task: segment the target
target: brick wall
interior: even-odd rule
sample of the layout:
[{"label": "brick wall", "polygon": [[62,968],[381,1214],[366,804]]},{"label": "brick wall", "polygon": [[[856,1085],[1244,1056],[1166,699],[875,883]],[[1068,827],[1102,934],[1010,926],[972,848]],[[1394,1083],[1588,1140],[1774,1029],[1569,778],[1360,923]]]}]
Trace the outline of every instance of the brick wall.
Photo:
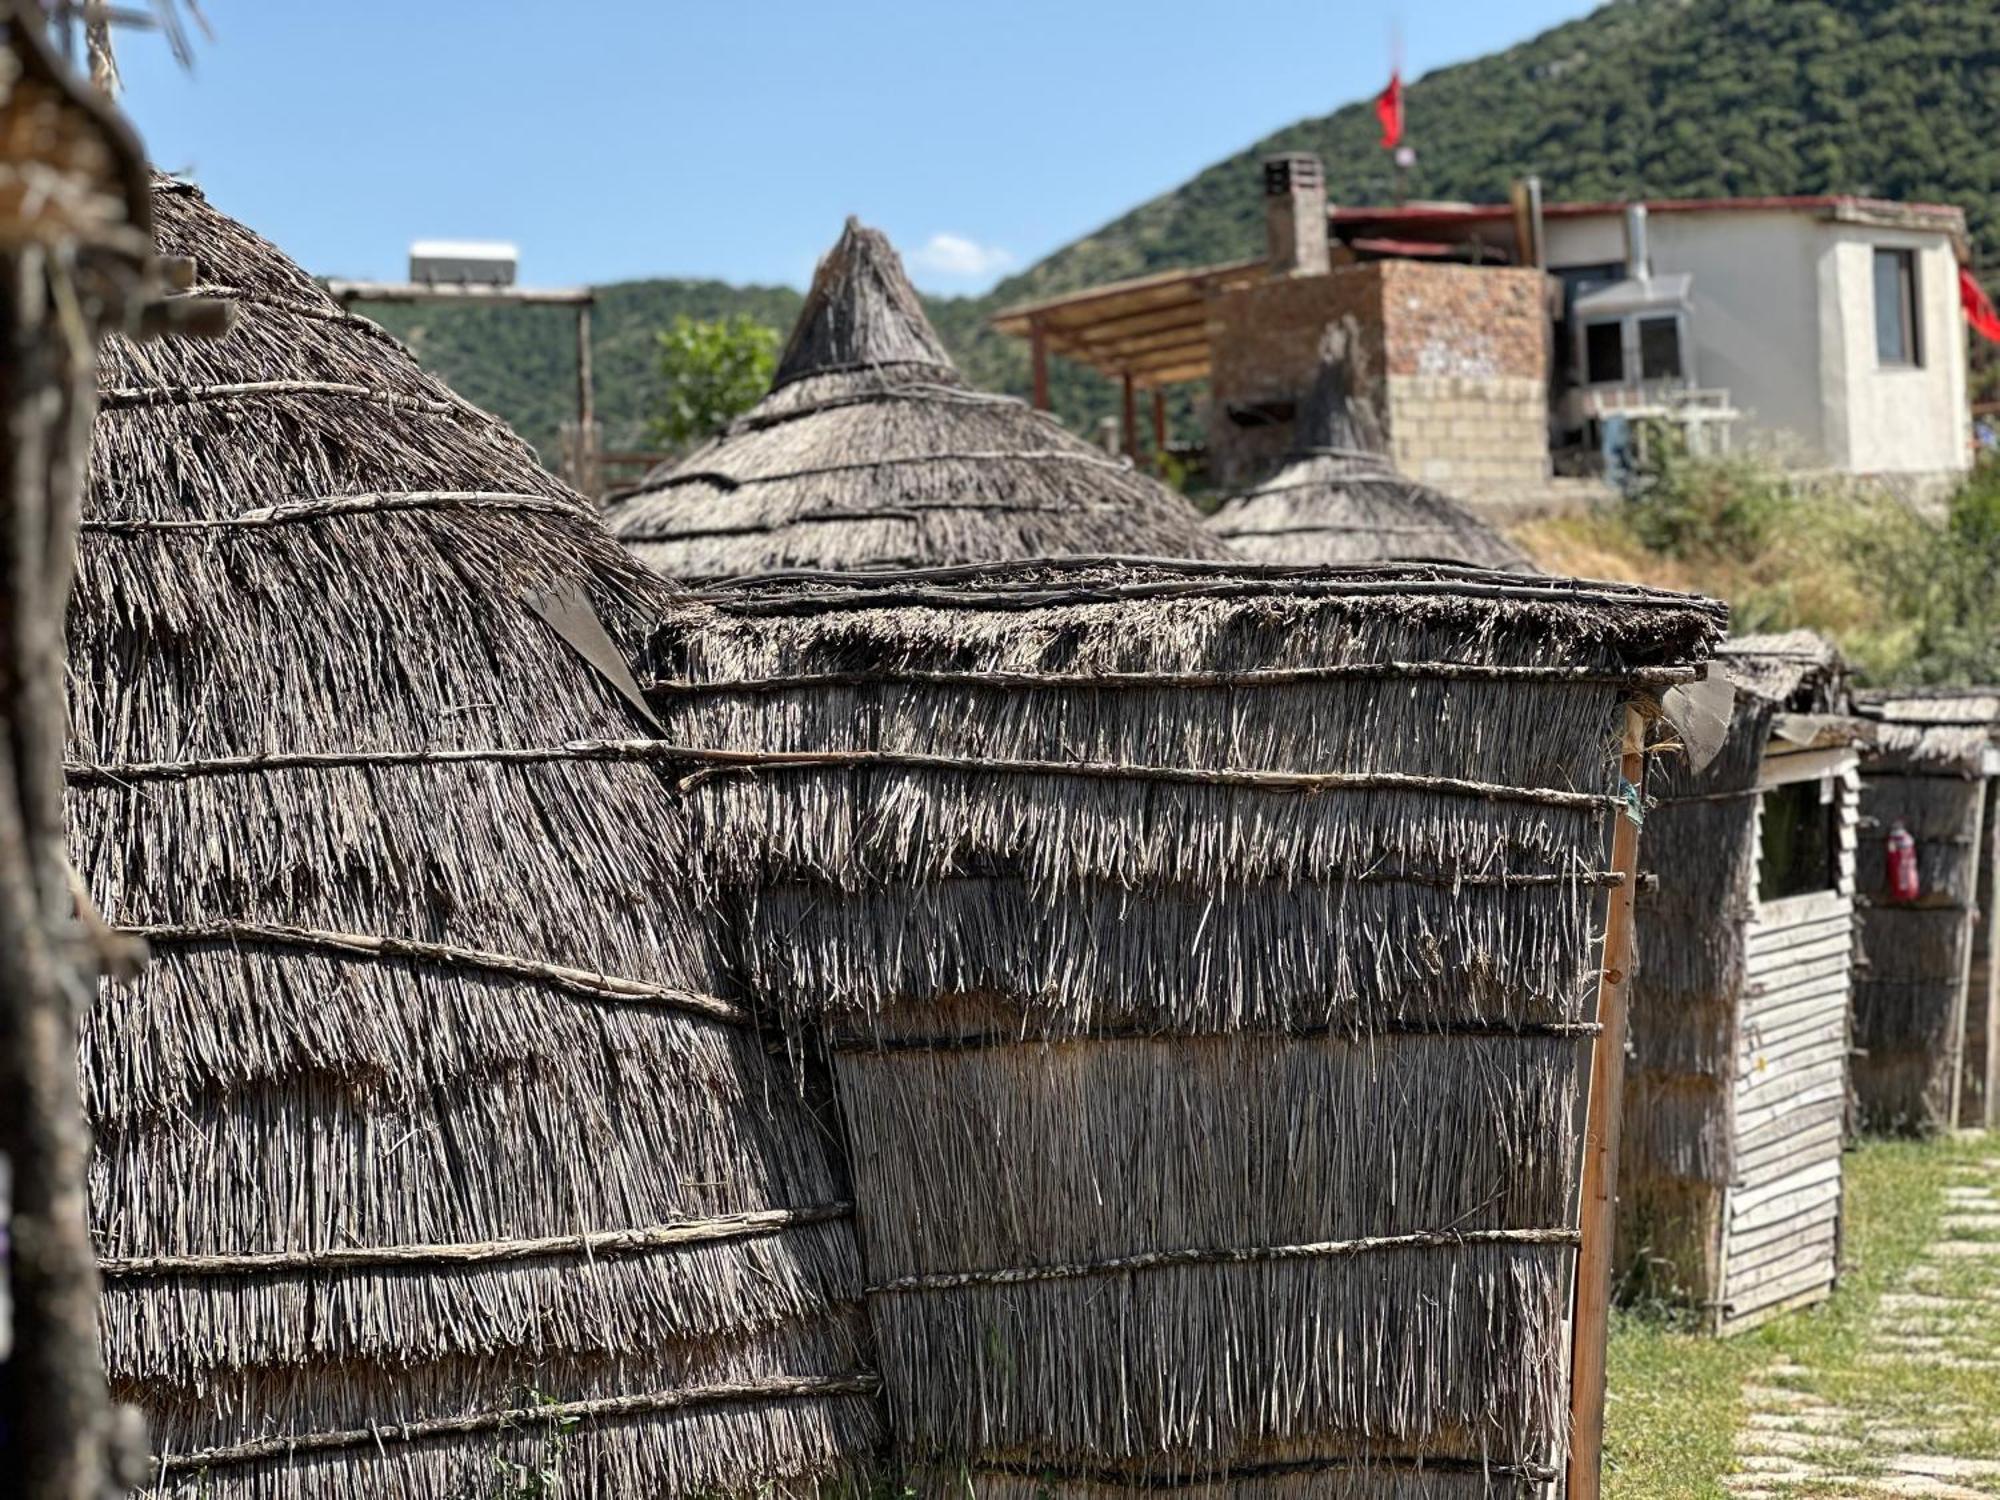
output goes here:
[{"label": "brick wall", "polygon": [[1290,420],[1248,425],[1230,412],[1270,403],[1297,403],[1311,387],[1323,329],[1347,314],[1359,323],[1366,378],[1361,388],[1377,406],[1398,468],[1446,488],[1500,486],[1539,480],[1548,474],[1544,278],[1536,271],[1386,260],[1337,268],[1328,274],[1275,279],[1213,299],[1207,318],[1212,364],[1209,461],[1222,483],[1233,488],[1252,483],[1280,462],[1293,443]]}]

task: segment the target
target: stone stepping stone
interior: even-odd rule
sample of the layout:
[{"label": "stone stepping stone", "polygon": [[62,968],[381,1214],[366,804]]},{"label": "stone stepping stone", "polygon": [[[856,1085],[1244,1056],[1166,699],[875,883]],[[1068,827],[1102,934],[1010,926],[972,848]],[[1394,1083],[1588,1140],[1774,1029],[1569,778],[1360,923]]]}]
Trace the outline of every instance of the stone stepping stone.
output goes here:
[{"label": "stone stepping stone", "polygon": [[1767,1407],[1786,1406],[1794,1408],[1817,1408],[1831,1410],[1819,1398],[1810,1393],[1789,1388],[1760,1385],[1749,1385],[1744,1387],[1742,1393],[1746,1402],[1754,1406]]},{"label": "stone stepping stone", "polygon": [[1792,1432],[1773,1430],[1757,1430],[1740,1435],[1736,1448],[1739,1458],[1746,1462],[1752,1458],[1775,1455],[1807,1460],[1818,1454],[1854,1454],[1863,1451],[1863,1444],[1857,1439],[1824,1431]]},{"label": "stone stepping stone", "polygon": [[1815,1406],[1782,1411],[1750,1411],[1745,1422],[1749,1429],[1762,1432],[1811,1433],[1834,1431],[1851,1420],[1850,1413],[1828,1406]]},{"label": "stone stepping stone", "polygon": [[1952,1259],[2000,1258],[2000,1240],[1942,1240],[1928,1247],[1926,1253],[1928,1257]]},{"label": "stone stepping stone", "polygon": [[1749,1453],[1739,1455],[1740,1472],[1756,1475],[1762,1482],[1781,1481],[1802,1481],[1821,1477],[1824,1471],[1816,1466],[1787,1455]]},{"label": "stone stepping stone", "polygon": [[2000,1477],[2000,1460],[1980,1459],[1913,1453],[1901,1453],[1886,1461],[1886,1467],[1900,1473],[1947,1479],[1971,1479]]}]

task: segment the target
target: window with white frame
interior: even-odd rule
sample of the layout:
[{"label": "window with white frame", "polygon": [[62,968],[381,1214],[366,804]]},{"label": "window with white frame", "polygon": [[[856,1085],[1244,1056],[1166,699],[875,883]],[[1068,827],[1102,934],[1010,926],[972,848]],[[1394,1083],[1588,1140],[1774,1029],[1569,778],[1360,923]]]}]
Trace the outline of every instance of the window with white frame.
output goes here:
[{"label": "window with white frame", "polygon": [[1873,253],[1873,286],[1874,318],[1878,364],[1886,368],[1909,368],[1923,364],[1918,321],[1918,275],[1915,251],[1906,249],[1876,248]]}]

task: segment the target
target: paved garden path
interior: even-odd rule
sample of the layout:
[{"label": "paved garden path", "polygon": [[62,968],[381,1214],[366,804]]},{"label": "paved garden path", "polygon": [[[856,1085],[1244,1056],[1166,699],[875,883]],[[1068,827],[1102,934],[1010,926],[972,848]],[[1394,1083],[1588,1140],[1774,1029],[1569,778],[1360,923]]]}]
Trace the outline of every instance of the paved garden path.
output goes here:
[{"label": "paved garden path", "polygon": [[1937,1234],[1895,1289],[1881,1297],[1865,1330],[1858,1372],[1831,1373],[1785,1362],[1767,1367],[1745,1393],[1748,1413],[1737,1443],[1737,1471],[1722,1481],[1735,1500],[1787,1500],[1804,1496],[1929,1497],[1933,1500],[1981,1500],[2000,1495],[2000,1458],[1961,1456],[1968,1450],[1989,1452],[2000,1390],[2000,1156],[1990,1151],[1953,1165]]}]

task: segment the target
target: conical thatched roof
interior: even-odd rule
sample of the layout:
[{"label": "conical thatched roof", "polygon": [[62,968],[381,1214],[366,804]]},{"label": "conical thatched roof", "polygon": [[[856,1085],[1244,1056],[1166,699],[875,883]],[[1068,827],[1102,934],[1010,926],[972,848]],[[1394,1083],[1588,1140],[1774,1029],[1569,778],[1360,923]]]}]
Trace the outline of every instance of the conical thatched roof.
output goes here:
[{"label": "conical thatched roof", "polygon": [[818,270],[767,397],[715,439],[613,503],[606,517],[613,531],[648,565],[671,577],[710,578],[794,568],[867,569],[1083,554],[1219,557],[1229,554],[1180,495],[1090,445],[1018,400],[974,391],[953,367],[885,236],[851,221]]},{"label": "conical thatched roof", "polygon": [[90,1212],[104,1262],[106,1359],[118,1393],[147,1412],[168,1494],[261,1500],[496,1493],[512,1464],[562,1468],[570,1495],[789,1492],[869,1451],[879,1432],[849,1313],[859,1277],[840,1175],[798,1091],[725,991],[698,900],[705,885],[656,770],[577,745],[644,735],[638,711],[539,615],[550,595],[587,599],[616,641],[629,641],[660,590],[510,433],[421,373],[397,343],[341,310],[295,266],[184,186],[159,186],[162,249],[196,258],[200,293],[238,302],[242,318],[227,339],[110,348],[72,614],[71,848],[84,882],[109,921],[147,936],[156,956],[135,985],[106,988],[85,1021],[81,1073],[97,1139]]},{"label": "conical thatched roof", "polygon": [[1374,412],[1355,394],[1354,361],[1359,345],[1351,319],[1329,329],[1322,344],[1319,374],[1297,422],[1295,451],[1282,468],[1258,486],[1222,505],[1208,524],[1242,556],[1260,561],[1305,565],[1362,563],[1397,560],[1442,561],[1521,572],[1536,571],[1527,556],[1463,505],[1396,472],[1388,458]]}]

